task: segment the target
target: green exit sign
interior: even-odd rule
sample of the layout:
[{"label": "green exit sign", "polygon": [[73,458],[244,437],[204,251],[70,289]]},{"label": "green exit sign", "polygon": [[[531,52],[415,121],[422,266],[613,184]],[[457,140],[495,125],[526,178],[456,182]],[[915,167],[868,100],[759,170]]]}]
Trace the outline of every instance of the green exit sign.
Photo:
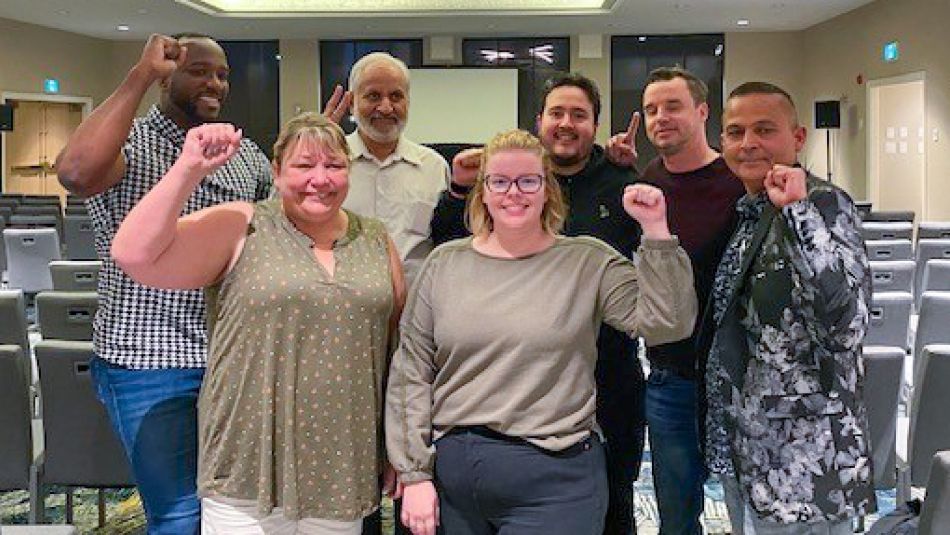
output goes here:
[{"label": "green exit sign", "polygon": [[899,49],[899,45],[897,41],[892,41],[884,45],[882,53],[883,60],[886,62],[896,62],[899,58],[900,53]]}]

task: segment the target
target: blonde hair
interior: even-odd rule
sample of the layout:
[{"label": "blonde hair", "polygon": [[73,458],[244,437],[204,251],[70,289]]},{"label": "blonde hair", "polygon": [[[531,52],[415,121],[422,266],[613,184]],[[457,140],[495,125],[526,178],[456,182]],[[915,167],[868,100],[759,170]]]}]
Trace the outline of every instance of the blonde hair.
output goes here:
[{"label": "blonde hair", "polygon": [[491,157],[500,152],[512,150],[521,150],[535,153],[540,157],[542,164],[544,189],[546,198],[541,215],[542,230],[554,235],[561,231],[567,212],[567,207],[564,201],[560,186],[554,174],[552,161],[538,138],[524,130],[513,130],[497,134],[485,145],[481,158],[480,168],[473,188],[468,198],[465,211],[466,226],[474,236],[484,236],[491,232],[494,223],[484,203],[485,187],[485,174],[486,164]]},{"label": "blonde hair", "polygon": [[279,168],[291,147],[299,140],[304,139],[315,141],[321,146],[332,152],[343,153],[348,163],[350,151],[344,133],[340,127],[321,114],[313,112],[303,112],[288,121],[281,130],[273,147],[273,162]]}]

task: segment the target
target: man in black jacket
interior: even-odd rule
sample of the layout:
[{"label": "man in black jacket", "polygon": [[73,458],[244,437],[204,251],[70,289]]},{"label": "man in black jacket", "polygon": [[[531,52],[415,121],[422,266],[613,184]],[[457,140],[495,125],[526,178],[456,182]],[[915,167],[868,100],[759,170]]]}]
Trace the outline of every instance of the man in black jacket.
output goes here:
[{"label": "man in black jacket", "polygon": [[[640,227],[622,210],[623,187],[638,180],[632,169],[615,165],[606,158],[604,149],[594,143],[601,106],[599,90],[593,81],[578,74],[564,74],[548,80],[542,98],[543,107],[537,118],[539,139],[551,155],[569,209],[563,232],[567,235],[589,235],[601,239],[631,258],[640,241]],[[638,476],[644,441],[644,377],[637,353],[637,342],[604,324],[598,340],[598,357],[596,373],[598,398],[597,418],[607,441],[610,504],[607,511],[605,535],[628,535],[636,533],[633,515],[633,483]],[[465,196],[475,180],[481,156],[480,149],[470,149],[459,154],[453,161],[453,177],[450,189],[443,192],[434,214],[431,231],[434,244],[469,235],[464,225]]]}]

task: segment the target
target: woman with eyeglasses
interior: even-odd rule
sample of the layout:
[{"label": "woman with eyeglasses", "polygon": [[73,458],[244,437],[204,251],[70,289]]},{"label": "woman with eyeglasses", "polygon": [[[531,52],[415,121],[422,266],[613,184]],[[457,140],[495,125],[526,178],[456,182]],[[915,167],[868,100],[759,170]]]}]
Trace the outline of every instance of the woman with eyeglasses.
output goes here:
[{"label": "woman with eyeglasses", "polygon": [[622,193],[625,210],[643,226],[638,267],[604,243],[591,237],[565,237],[558,234],[566,209],[548,156],[535,136],[521,130],[497,134],[484,149],[478,178],[467,203],[467,223],[474,236],[444,244],[432,252],[422,268],[402,319],[400,345],[391,367],[386,407],[387,448],[405,490],[401,521],[416,535],[433,535],[440,524],[446,534],[601,535],[607,503],[605,455],[596,436],[594,371],[597,333],[602,322],[658,345],[690,335],[697,311],[689,259],[667,227],[665,202],[659,189],[643,184],[630,186]]}]

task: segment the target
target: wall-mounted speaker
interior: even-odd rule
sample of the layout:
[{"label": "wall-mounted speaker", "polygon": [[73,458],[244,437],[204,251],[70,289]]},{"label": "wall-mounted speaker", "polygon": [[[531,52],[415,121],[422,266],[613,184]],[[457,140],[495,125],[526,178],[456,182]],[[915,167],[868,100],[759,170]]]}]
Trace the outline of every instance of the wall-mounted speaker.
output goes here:
[{"label": "wall-mounted speaker", "polygon": [[14,110],[12,105],[6,104],[0,104],[0,131],[9,131],[13,130],[13,126]]},{"label": "wall-mounted speaker", "polygon": [[840,128],[840,101],[835,100],[829,101],[815,101],[815,129],[832,128]]}]

